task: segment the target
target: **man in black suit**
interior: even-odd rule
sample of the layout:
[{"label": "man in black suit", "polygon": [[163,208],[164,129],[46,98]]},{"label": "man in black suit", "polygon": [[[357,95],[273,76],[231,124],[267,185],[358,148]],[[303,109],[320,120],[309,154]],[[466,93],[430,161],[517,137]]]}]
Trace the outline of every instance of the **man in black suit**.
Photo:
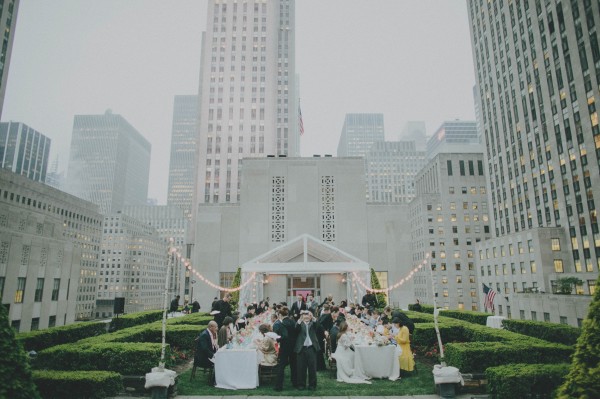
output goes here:
[{"label": "man in black suit", "polygon": [[300,317],[300,312],[307,309],[306,304],[303,300],[303,296],[299,293],[297,296],[297,301],[296,301],[292,304],[291,313],[292,317],[297,321]]},{"label": "man in black suit", "polygon": [[212,368],[215,366],[211,360],[218,349],[217,340],[217,334],[218,326],[215,321],[210,321],[207,327],[196,339],[197,343],[194,361],[194,366],[208,368]]},{"label": "man in black suit", "polygon": [[273,325],[273,331],[281,337],[278,339],[279,345],[278,361],[277,370],[277,375],[274,389],[277,391],[282,391],[283,385],[285,367],[289,364],[290,356],[293,349],[293,343],[290,339],[288,330],[283,322],[283,318],[288,316],[288,310],[286,308],[280,310],[277,314],[278,318]]},{"label": "man in black suit", "polygon": [[378,304],[376,295],[371,290],[367,290],[366,294],[363,297],[361,302],[363,306],[369,309],[373,309],[378,307]]},{"label": "man in black suit", "polygon": [[[317,377],[316,373],[317,367],[317,354],[320,350],[320,346],[317,335],[317,330],[322,329],[316,320],[314,320],[311,311],[305,310],[301,312],[301,317],[298,321],[296,327],[297,336],[294,351],[297,356],[298,380],[298,390],[303,390],[306,386],[306,376],[308,371],[308,389],[315,391],[317,383]],[[325,331],[325,335],[329,334]]]},{"label": "man in black suit", "polygon": [[222,326],[225,317],[232,317],[232,312],[230,302],[231,298],[231,294],[226,294],[224,298],[218,301],[216,305],[216,309],[220,312],[214,318],[217,323],[219,328]]},{"label": "man in black suit", "polygon": [[296,388],[298,385],[298,381],[296,353],[294,351],[297,333],[296,332],[296,323],[290,316],[289,308],[287,306],[283,306],[280,310],[280,314],[282,315],[282,323],[288,331],[289,348],[288,346],[288,363],[290,366],[290,373],[292,386]]}]

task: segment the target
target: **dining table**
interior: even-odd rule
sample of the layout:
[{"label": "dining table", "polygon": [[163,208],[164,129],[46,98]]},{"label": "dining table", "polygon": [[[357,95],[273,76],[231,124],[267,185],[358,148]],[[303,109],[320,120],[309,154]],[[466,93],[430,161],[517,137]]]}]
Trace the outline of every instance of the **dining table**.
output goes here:
[{"label": "dining table", "polygon": [[359,345],[354,345],[355,352],[354,361],[355,373],[360,374],[368,378],[385,378],[393,381],[400,378],[400,372],[399,357],[402,352],[400,347],[392,344],[388,345],[379,346],[375,344],[363,344]]},{"label": "dining table", "polygon": [[216,387],[226,389],[256,389],[259,385],[258,367],[260,360],[256,349],[236,349],[238,348],[228,349],[224,346],[216,352],[214,357],[215,375]]}]

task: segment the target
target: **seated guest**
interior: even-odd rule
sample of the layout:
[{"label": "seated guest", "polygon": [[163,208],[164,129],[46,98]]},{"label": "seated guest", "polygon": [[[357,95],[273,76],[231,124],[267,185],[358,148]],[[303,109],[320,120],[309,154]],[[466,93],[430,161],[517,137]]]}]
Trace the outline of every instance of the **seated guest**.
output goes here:
[{"label": "seated guest", "polygon": [[343,322],[345,322],[345,317],[340,312],[339,307],[333,306],[331,309],[331,316],[333,324],[329,332],[331,345],[331,349],[332,353],[335,352],[337,345],[337,336],[339,332],[339,325]]},{"label": "seated guest", "polygon": [[348,333],[347,335],[348,326],[346,322],[341,322],[339,326],[339,331],[337,341],[337,347],[335,352],[331,356],[336,359],[337,373],[337,381],[349,383],[362,383],[371,384],[360,370],[355,369],[354,364],[354,357],[355,353],[353,349],[352,342]]},{"label": "seated guest", "polygon": [[399,331],[395,338],[396,342],[401,347],[402,353],[399,358],[400,366],[401,371],[407,371],[412,372],[414,369],[414,365],[415,365],[412,352],[410,346],[410,334],[408,329],[403,323],[402,319],[398,318],[393,319],[393,323]]},{"label": "seated guest", "polygon": [[218,339],[218,347],[220,348],[228,344],[231,340],[233,335],[232,334],[231,326],[233,323],[233,319],[227,315],[223,321],[223,325],[219,330],[217,335]]},{"label": "seated guest", "polygon": [[194,361],[194,366],[205,368],[213,368],[214,364],[211,360],[218,349],[217,336],[218,324],[214,321],[210,321],[207,327],[196,339],[197,343]]},{"label": "seated guest", "polygon": [[248,305],[247,308],[247,312],[244,316],[248,323],[248,319],[250,319],[255,316],[256,312],[256,309],[254,305]]},{"label": "seated guest", "polygon": [[264,366],[277,366],[277,355],[275,347],[275,340],[265,335],[267,333],[271,331],[269,325],[265,324],[261,324],[259,327],[259,331],[261,335],[261,337],[254,340],[254,344],[256,345],[258,351],[262,352],[264,356],[260,364]]}]

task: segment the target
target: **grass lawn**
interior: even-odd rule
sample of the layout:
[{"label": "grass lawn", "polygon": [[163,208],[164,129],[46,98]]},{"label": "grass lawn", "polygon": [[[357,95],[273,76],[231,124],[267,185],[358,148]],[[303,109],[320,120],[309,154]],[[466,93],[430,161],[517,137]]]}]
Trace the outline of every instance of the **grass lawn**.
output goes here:
[{"label": "grass lawn", "polygon": [[411,376],[403,376],[401,380],[395,381],[373,379],[371,385],[365,384],[350,384],[338,382],[330,371],[317,372],[317,389],[313,392],[307,390],[299,391],[290,386],[289,368],[286,368],[286,377],[284,381],[284,388],[282,392],[274,392],[273,385],[261,386],[253,390],[231,390],[215,388],[207,385],[207,376],[198,368],[194,381],[190,381],[191,368],[179,375],[177,383],[177,395],[209,395],[220,396],[237,395],[260,396],[378,396],[418,395],[435,394],[435,389],[431,366],[417,362],[418,372],[414,372]]}]

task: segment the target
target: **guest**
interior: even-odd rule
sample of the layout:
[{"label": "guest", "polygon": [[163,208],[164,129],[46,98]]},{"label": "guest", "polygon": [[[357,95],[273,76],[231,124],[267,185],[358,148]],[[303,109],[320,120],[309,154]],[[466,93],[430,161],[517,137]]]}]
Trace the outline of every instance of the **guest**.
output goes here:
[{"label": "guest", "polygon": [[[281,317],[281,321],[284,326],[287,330],[288,334],[288,341],[286,349],[288,356],[287,360],[290,367],[290,374],[292,386],[297,389],[298,383],[297,362],[297,358],[296,354],[294,350],[296,341],[296,324],[294,320],[290,317],[289,310],[287,306],[283,306],[280,311]],[[281,377],[281,387],[283,383],[283,374]]]},{"label": "guest", "polygon": [[[317,330],[322,328],[317,321],[313,320],[312,312],[304,310],[301,317],[298,321],[296,327],[297,337],[294,351],[297,355],[298,379],[298,390],[303,390],[306,386],[306,376],[308,371],[308,388],[313,391],[316,389],[317,383],[316,367],[317,369],[316,355],[319,351],[320,347],[317,336]],[[325,335],[329,334],[325,331]]]},{"label": "guest", "polygon": [[277,365],[277,355],[275,347],[275,340],[265,335],[266,333],[270,332],[270,326],[267,324],[261,324],[259,327],[260,337],[254,340],[254,344],[256,345],[258,351],[262,352],[263,356],[263,360],[259,363],[264,366],[272,367]]},{"label": "guest", "polygon": [[248,305],[247,308],[247,312],[244,316],[245,319],[247,324],[253,316],[254,318],[256,311],[256,307],[255,309],[254,305]]},{"label": "guest", "polygon": [[348,326],[346,322],[340,322],[336,352],[332,354],[332,357],[336,359],[337,375],[337,382],[356,383],[361,383],[372,384],[363,373],[354,367],[354,356],[355,354],[350,336],[347,334]]},{"label": "guest", "polygon": [[331,313],[333,324],[329,331],[330,336],[331,348],[331,352],[335,352],[337,345],[337,337],[339,330],[339,326],[341,322],[345,322],[345,317],[340,312],[339,307],[333,306],[331,309]]},{"label": "guest", "polygon": [[402,351],[402,353],[399,358],[400,366],[400,370],[405,371],[412,372],[414,369],[414,365],[415,365],[412,352],[410,346],[410,335],[409,330],[404,324],[401,318],[394,318],[393,323],[399,331],[395,338]]},{"label": "guest", "polygon": [[173,313],[177,311],[179,307],[179,305],[180,295],[178,295],[171,301],[170,306],[170,312]]},{"label": "guest", "polygon": [[321,307],[325,304],[327,303],[331,306],[335,305],[334,304],[333,300],[333,296],[332,294],[328,294],[328,295],[325,299],[319,306]]},{"label": "guest", "polygon": [[303,300],[303,296],[299,293],[297,296],[297,301],[292,304],[291,313],[292,317],[296,320],[300,319],[300,315],[301,311],[306,310],[306,304]]},{"label": "guest", "polygon": [[363,296],[361,304],[365,307],[370,309],[377,308],[378,304],[376,296],[372,290],[367,290],[365,295]]},{"label": "guest", "polygon": [[416,299],[416,303],[413,305],[413,309],[412,310],[417,312],[421,312],[422,310],[422,308],[419,299]]},{"label": "guest", "polygon": [[225,317],[232,317],[232,311],[230,303],[229,303],[232,297],[231,294],[226,294],[224,298],[218,301],[216,305],[217,309],[215,309],[221,313],[215,314],[215,321],[218,323],[219,327],[221,326]]},{"label": "guest", "polygon": [[218,331],[218,347],[221,348],[231,342],[232,337],[231,324],[233,323],[233,319],[228,316],[223,320],[223,324]]},{"label": "guest", "polygon": [[196,338],[197,344],[194,359],[194,366],[206,368],[213,368],[214,364],[211,360],[218,349],[217,336],[218,324],[214,321],[210,321],[206,329]]},{"label": "guest", "polygon": [[317,309],[319,305],[314,299],[313,295],[308,295],[306,303],[306,306],[307,310],[311,311],[311,312],[315,317],[317,314]]},{"label": "guest", "polygon": [[211,311],[219,310],[217,305],[218,305],[219,300],[218,297],[214,297],[213,300],[213,302],[211,304]]},{"label": "guest", "polygon": [[192,303],[191,309],[191,313],[198,313],[201,307],[198,301],[196,300],[195,299]]}]

